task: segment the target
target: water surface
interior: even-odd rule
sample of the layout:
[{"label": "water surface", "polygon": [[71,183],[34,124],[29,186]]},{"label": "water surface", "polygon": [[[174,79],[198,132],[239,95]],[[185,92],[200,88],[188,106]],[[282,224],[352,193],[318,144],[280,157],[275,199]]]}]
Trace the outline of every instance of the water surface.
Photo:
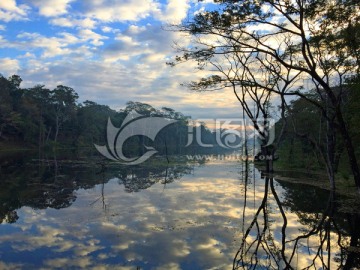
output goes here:
[{"label": "water surface", "polygon": [[247,171],[244,163],[224,161],[203,164],[180,162],[167,164],[163,162],[134,167],[125,167],[85,161],[72,162],[53,159],[41,162],[34,160],[15,160],[2,163],[0,177],[0,269],[251,269],[303,269],[308,267],[315,269],[359,267],[359,215],[337,211],[337,197],[329,192],[314,187],[279,181],[271,178],[261,177],[261,173],[250,164]]}]

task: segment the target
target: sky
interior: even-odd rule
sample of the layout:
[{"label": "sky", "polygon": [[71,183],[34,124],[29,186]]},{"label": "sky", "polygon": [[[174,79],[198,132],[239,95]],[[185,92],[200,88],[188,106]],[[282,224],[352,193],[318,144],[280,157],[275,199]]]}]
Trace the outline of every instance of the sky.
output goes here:
[{"label": "sky", "polygon": [[195,0],[0,0],[0,74],[7,77],[17,73],[23,80],[22,87],[30,87],[40,84],[52,89],[61,84],[71,87],[80,95],[79,102],[88,100],[107,105],[116,110],[123,108],[128,100],[147,103],[157,108],[170,107],[196,119],[240,117],[242,111],[233,93],[229,90],[202,93],[192,92],[180,84],[195,80],[202,75],[195,69],[196,63],[186,63],[172,68],[165,63],[171,61],[177,54],[174,43],[184,46],[190,44],[191,40],[182,34],[163,30],[166,25],[179,23],[190,18],[196,13],[210,5],[210,0],[199,3]]}]

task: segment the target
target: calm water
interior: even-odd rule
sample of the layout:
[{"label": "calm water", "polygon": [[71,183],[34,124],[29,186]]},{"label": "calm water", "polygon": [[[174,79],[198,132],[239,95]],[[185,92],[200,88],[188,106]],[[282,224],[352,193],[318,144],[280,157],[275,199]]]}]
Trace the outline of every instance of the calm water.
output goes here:
[{"label": "calm water", "polygon": [[312,187],[261,177],[260,172],[251,165],[245,171],[245,164],[236,162],[215,162],[203,164],[180,162],[167,165],[163,163],[133,167],[122,167],[114,165],[103,166],[94,162],[79,161],[75,163],[52,159],[42,162],[14,158],[2,160],[0,175],[0,269],[227,269],[303,269],[309,267],[313,269],[331,269],[359,267],[359,242],[360,220],[358,214],[339,212],[338,200],[326,191]]}]

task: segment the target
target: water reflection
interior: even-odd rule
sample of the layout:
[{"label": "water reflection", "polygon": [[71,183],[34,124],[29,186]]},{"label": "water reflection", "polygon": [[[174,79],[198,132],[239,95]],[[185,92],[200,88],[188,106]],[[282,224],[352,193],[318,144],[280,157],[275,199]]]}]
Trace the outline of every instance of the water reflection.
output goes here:
[{"label": "water reflection", "polygon": [[[276,182],[273,178],[265,177],[263,195],[251,219],[243,219],[241,244],[235,255],[233,263],[233,269],[360,269],[360,247],[359,243],[360,235],[360,215],[355,213],[337,213],[337,201],[335,192],[329,192],[327,200],[323,198],[326,193],[316,188],[300,185],[293,185],[286,182],[279,182],[283,189],[280,196],[277,191]],[[245,188],[245,199],[243,209],[244,218],[247,210],[246,199],[249,196]]]},{"label": "water reflection", "polygon": [[49,208],[60,209],[70,207],[77,198],[76,191],[80,189],[90,189],[100,184],[102,187],[102,193],[100,199],[102,199],[103,206],[105,209],[104,192],[105,184],[111,179],[116,178],[119,185],[123,185],[127,193],[136,192],[146,189],[159,182],[165,185],[179,179],[185,174],[191,173],[192,167],[184,163],[169,164],[165,163],[160,163],[155,166],[121,166],[117,164],[106,164],[105,162],[77,160],[76,161],[62,160],[59,161],[55,155],[52,159],[48,159],[36,160],[38,159],[27,160],[23,157],[16,157],[0,160],[0,224],[4,222],[13,223],[19,219],[16,209],[26,206],[36,209],[44,209]]},{"label": "water reflection", "polygon": [[24,161],[20,167],[8,163],[2,166],[0,177],[0,210],[2,221],[0,228],[0,269],[201,269],[303,269],[309,267],[315,269],[329,269],[359,267],[359,214],[338,212],[338,198],[318,188],[278,181],[271,178],[261,178],[261,173],[252,166],[242,163],[223,162],[197,165],[180,162],[175,164],[162,162],[150,166],[122,167],[94,162],[68,162],[49,158],[44,164],[34,166]]}]

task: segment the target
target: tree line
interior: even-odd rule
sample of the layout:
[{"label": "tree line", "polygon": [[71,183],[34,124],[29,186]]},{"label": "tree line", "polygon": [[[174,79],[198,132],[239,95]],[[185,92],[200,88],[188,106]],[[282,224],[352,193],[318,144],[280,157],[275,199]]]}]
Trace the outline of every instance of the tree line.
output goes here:
[{"label": "tree line", "polygon": [[133,136],[124,145],[124,153],[129,156],[141,155],[145,150],[146,146],[154,146],[162,154],[176,154],[205,153],[213,151],[225,151],[216,144],[216,134],[203,124],[193,132],[201,132],[202,142],[215,145],[213,148],[202,148],[195,140],[186,148],[189,128],[192,127],[191,117],[178,112],[171,108],[165,107],[157,109],[146,103],[128,101],[125,108],[117,111],[106,105],[100,105],[95,102],[87,100],[81,103],[78,102],[79,96],[73,88],[61,84],[51,90],[42,85],[36,85],[30,88],[21,88],[21,76],[14,75],[7,78],[0,76],[0,142],[5,149],[7,144],[21,146],[25,148],[73,148],[90,147],[94,148],[94,144],[106,145],[108,117],[116,127],[120,127],[123,121],[130,112],[135,111],[143,116],[154,117],[162,117],[178,121],[160,131],[154,143],[142,136]]}]

